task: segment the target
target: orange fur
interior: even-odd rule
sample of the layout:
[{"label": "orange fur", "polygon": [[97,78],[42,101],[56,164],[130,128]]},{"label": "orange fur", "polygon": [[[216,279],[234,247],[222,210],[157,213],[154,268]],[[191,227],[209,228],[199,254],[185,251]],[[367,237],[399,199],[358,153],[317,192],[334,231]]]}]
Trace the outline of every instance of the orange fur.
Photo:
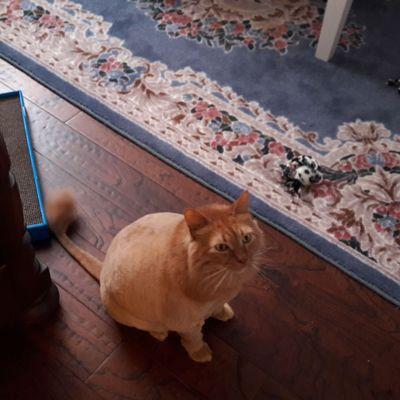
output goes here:
[{"label": "orange fur", "polygon": [[202,325],[209,316],[226,321],[235,315],[228,302],[239,293],[242,286],[255,272],[258,266],[263,245],[263,235],[257,224],[248,211],[249,194],[245,191],[233,205],[212,205],[185,210],[184,215],[169,213],[150,214],[136,221],[120,231],[112,241],[103,264],[71,242],[65,232],[76,214],[71,195],[64,191],[50,201],[47,208],[50,225],[63,246],[94,276],[99,279],[102,302],[111,316],[120,323],[147,331],[159,340],[163,340],[171,330],[181,335],[183,345],[194,360],[203,362],[211,360],[211,351],[202,338]]},{"label": "orange fur", "polygon": [[72,192],[66,189],[62,189],[52,194],[46,203],[46,214],[50,228],[56,236],[62,246],[95,278],[99,281],[102,265],[101,261],[94,257],[71,241],[67,235],[67,231],[70,225],[73,223],[77,216],[75,201]]}]

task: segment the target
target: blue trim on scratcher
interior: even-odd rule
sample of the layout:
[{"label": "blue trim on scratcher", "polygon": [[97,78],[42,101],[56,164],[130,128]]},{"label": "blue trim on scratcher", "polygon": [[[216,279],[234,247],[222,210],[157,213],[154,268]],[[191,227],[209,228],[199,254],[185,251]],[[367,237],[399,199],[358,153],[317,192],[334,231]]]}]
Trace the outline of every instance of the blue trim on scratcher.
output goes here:
[{"label": "blue trim on scratcher", "polygon": [[23,121],[26,140],[31,163],[36,192],[40,210],[42,222],[38,224],[33,224],[26,227],[33,242],[44,240],[49,238],[49,231],[46,217],[43,203],[43,199],[41,190],[39,177],[37,169],[35,156],[32,143],[28,117],[25,106],[22,91],[16,91],[8,92],[0,94],[0,98],[18,97],[21,109],[21,116]]},{"label": "blue trim on scratcher", "polygon": [[[21,110],[22,108],[23,119],[26,137],[31,161],[36,189],[39,204],[42,218],[43,222],[40,226],[42,227],[48,223],[46,218],[43,200],[37,168],[36,162],[36,158],[33,150],[33,146],[31,138],[31,134],[29,124],[29,119],[27,114],[25,105],[22,91],[18,91],[20,100]],[[38,227],[39,225],[30,225],[33,227]]]}]

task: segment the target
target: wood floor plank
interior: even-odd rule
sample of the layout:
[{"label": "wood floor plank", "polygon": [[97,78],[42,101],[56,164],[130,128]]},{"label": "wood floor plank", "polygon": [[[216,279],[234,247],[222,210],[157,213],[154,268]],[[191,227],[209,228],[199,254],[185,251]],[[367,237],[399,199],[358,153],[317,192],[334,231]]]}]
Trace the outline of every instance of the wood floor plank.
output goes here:
[{"label": "wood floor plank", "polygon": [[[283,299],[298,296],[292,302],[296,308],[314,308],[314,312],[319,314],[327,322],[337,324],[337,321],[350,324],[356,321],[370,327],[372,331],[384,333],[385,341],[387,336],[400,343],[400,314],[395,311],[399,309],[372,291],[364,285],[346,275],[337,268],[316,256],[297,243],[281,235],[276,235],[274,229],[263,224],[263,229],[270,238],[273,249],[267,256],[263,275],[277,290]],[[324,299],[326,304],[322,305]]]},{"label": "wood floor plank", "polygon": [[26,333],[14,333],[6,338],[2,335],[3,343],[0,347],[0,398],[6,400],[56,400],[99,400],[102,398],[98,394],[74,375],[71,371],[66,368],[57,360],[48,356],[38,350],[35,344]]},{"label": "wood floor plank", "polygon": [[[149,392],[157,389],[158,383],[151,384],[142,381],[138,382],[140,374],[135,371],[138,361],[142,365],[140,370],[146,369],[154,377],[154,369],[157,377],[161,371],[167,371],[173,378],[190,389],[198,396],[210,399],[225,399],[229,400],[242,399],[253,399],[263,387],[267,379],[265,374],[212,334],[207,334],[207,340],[215,352],[213,361],[208,364],[194,363],[186,354],[176,337],[169,338],[166,343],[160,343],[145,333],[132,329],[124,329],[126,339],[117,351],[112,354],[95,374],[89,378],[88,383],[102,395],[108,398],[104,393],[120,393],[127,397],[129,392],[136,393],[137,398],[147,398]],[[283,389],[279,389],[279,385],[275,383],[274,393],[282,393]],[[145,384],[143,388],[135,388],[140,384]]]},{"label": "wood floor plank", "polygon": [[44,248],[37,250],[37,255],[39,260],[49,266],[52,279],[61,287],[72,295],[80,302],[86,306],[104,322],[111,326],[115,325],[114,321],[107,315],[101,302],[98,283],[70,256],[66,252],[59,244],[54,241],[49,247]]},{"label": "wood floor plank", "polygon": [[[275,380],[301,398],[332,399],[374,399],[376,390],[391,392],[394,399],[400,392],[397,368],[393,368],[393,363],[399,358],[398,351],[390,346],[380,354],[375,342],[368,351],[362,346],[357,338],[360,334],[352,331],[346,333],[330,324],[325,324],[312,314],[306,315],[300,308],[292,309],[274,299],[274,290],[269,290],[269,295],[259,300],[258,304],[249,301],[245,293],[232,303],[237,319],[230,324],[215,327],[213,331],[216,335],[246,356],[252,362]],[[268,306],[262,306],[267,298]]]},{"label": "wood floor plank", "polygon": [[77,131],[102,147],[158,184],[171,192],[192,206],[198,206],[214,202],[226,202],[225,199],[201,185],[147,152],[118,134],[116,132],[97,121],[92,117],[85,113],[81,112],[68,121],[68,125],[72,127]]},{"label": "wood floor plank", "polygon": [[54,191],[65,188],[69,188],[75,198],[77,206],[78,216],[76,223],[73,227],[83,237],[96,248],[101,252],[105,253],[113,237],[123,228],[136,219],[133,209],[130,214],[121,209],[96,191],[69,174],[64,170],[53,162],[38,154],[37,161],[40,170],[43,189],[44,189],[45,198]]},{"label": "wood floor plank", "polygon": [[72,175],[85,185],[102,195],[124,211],[131,214],[135,219],[148,213],[159,211],[182,211],[186,204],[178,198],[117,158],[110,153],[59,121],[30,102],[28,109],[31,124],[34,147],[36,151]]},{"label": "wood floor plank", "polygon": [[213,359],[211,363],[204,364],[194,363],[187,355],[180,342],[176,337],[172,337],[166,345],[163,343],[155,343],[155,348],[154,353],[160,362],[165,366],[182,382],[198,391],[210,399],[253,399],[261,389],[264,383],[267,378],[264,372],[249,361],[245,354],[236,351],[219,338],[213,334],[212,329],[205,329],[205,339],[209,344],[213,352]]},{"label": "wood floor plank", "polygon": [[142,340],[145,333],[136,332],[131,334],[132,338],[129,343],[123,342],[119,347],[95,372],[87,381],[91,388],[97,392],[105,399],[122,400],[130,399],[141,400],[153,399],[188,400],[200,399],[204,397],[193,390],[187,388],[170,374],[167,369],[163,368],[152,360],[148,355],[148,349]]},{"label": "wood floor plank", "polygon": [[15,68],[8,63],[1,59],[0,60],[0,82],[6,86],[7,86],[9,91],[14,90],[20,90],[23,92],[24,98],[29,99],[40,107],[48,112],[55,117],[62,121],[66,121],[70,119],[78,113],[79,113],[79,109],[61,98],[37,82],[21,71]]},{"label": "wood floor plank", "polygon": [[255,400],[300,400],[300,398],[296,396],[287,389],[281,385],[279,385],[273,380],[268,377],[265,381],[263,385],[256,395]]},{"label": "wood floor plank", "polygon": [[60,310],[53,320],[50,321],[43,326],[33,327],[30,329],[28,335],[38,348],[50,358],[56,360],[62,364],[82,380],[87,379],[99,366],[117,347],[121,341],[121,337],[117,329],[107,324],[85,306],[79,302],[70,294],[59,286],[60,298]]}]

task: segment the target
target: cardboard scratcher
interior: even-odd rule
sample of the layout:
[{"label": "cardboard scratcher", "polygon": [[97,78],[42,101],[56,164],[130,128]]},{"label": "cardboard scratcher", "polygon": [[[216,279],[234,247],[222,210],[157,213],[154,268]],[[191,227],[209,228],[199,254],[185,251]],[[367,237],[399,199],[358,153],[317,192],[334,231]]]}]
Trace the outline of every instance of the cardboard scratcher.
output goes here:
[{"label": "cardboard scratcher", "polygon": [[43,205],[42,196],[31,139],[27,114],[25,108],[22,93],[19,91],[7,93],[0,94],[0,132],[4,138],[11,162],[11,170],[15,178],[19,188],[22,203],[25,222],[28,231],[33,241],[45,240],[49,235],[48,227]]}]

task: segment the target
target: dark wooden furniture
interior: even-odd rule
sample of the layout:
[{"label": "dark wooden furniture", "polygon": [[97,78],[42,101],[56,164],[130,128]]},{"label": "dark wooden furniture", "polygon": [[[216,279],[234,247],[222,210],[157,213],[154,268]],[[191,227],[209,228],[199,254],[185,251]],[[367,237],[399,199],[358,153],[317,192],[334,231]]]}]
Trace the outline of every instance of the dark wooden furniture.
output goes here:
[{"label": "dark wooden furniture", "polygon": [[0,329],[12,327],[19,323],[35,323],[40,322],[49,316],[56,309],[58,302],[58,292],[51,280],[48,268],[39,262],[35,257],[34,251],[30,244],[29,235],[26,231],[23,216],[22,206],[17,185],[10,169],[10,161],[3,138],[0,132],[0,259]]}]

